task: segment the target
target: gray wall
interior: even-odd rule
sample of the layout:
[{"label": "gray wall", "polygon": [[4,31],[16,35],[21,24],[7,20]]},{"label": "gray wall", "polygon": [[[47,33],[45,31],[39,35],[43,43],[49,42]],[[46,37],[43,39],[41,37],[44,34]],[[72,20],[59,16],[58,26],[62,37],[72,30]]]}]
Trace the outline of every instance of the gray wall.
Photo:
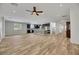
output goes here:
[{"label": "gray wall", "polygon": [[[17,22],[9,21],[5,21],[5,35],[9,35],[20,34],[26,34],[27,26],[25,23]],[[14,23],[18,23],[22,24],[22,29],[20,30],[14,30]]]}]

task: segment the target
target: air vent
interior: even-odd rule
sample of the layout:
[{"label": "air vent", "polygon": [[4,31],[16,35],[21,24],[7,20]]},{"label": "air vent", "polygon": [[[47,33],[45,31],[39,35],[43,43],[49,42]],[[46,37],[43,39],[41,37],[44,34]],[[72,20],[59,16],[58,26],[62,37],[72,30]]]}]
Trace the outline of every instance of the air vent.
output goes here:
[{"label": "air vent", "polygon": [[62,17],[67,17],[67,15],[63,15]]},{"label": "air vent", "polygon": [[15,6],[19,6],[18,5],[17,3],[11,3],[11,5]]}]

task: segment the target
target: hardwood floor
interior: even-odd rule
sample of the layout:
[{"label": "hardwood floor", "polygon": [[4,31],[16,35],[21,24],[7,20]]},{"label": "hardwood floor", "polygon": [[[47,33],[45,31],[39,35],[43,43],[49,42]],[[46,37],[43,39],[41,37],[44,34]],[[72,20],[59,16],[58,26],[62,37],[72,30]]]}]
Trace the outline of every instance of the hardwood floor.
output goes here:
[{"label": "hardwood floor", "polygon": [[69,40],[69,39],[66,38],[64,32],[63,34],[59,34],[55,35],[54,34],[50,35],[50,34],[45,35],[33,34],[20,35],[10,36],[5,37],[0,44],[0,54],[3,55],[64,55],[75,54],[79,54],[79,46],[74,44],[71,44]]}]

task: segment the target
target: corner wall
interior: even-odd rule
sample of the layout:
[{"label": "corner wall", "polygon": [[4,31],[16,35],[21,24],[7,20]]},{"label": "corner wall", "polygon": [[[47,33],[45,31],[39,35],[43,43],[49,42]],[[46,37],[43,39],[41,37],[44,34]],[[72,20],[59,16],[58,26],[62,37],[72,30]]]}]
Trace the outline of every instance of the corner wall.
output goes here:
[{"label": "corner wall", "polygon": [[0,42],[5,36],[5,22],[4,17],[0,17]]},{"label": "corner wall", "polygon": [[71,43],[79,44],[79,6],[75,5],[77,6],[72,7],[70,10],[70,15],[71,27],[71,40],[70,38]]}]

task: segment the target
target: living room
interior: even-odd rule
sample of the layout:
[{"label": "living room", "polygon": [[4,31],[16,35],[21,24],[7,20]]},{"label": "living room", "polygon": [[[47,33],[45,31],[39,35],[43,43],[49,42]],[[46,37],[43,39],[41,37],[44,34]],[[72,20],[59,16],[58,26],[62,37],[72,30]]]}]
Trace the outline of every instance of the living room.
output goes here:
[{"label": "living room", "polygon": [[[74,26],[78,25],[78,17],[79,4],[71,3],[49,3],[51,4],[47,3],[28,3],[30,4],[24,3],[0,3],[0,8],[1,6],[0,13],[0,43],[1,41],[0,47],[1,48],[0,51],[1,56],[3,53],[4,55],[7,54],[16,54],[16,55],[18,54],[33,55],[31,54],[35,55],[39,54],[40,55],[44,55],[42,54],[47,55],[45,54],[51,55],[49,54],[53,55],[57,54],[61,55],[66,54],[79,54],[78,49],[79,51],[78,44],[79,43],[78,36],[76,35],[75,37],[75,33],[76,34],[79,34],[77,31],[78,31],[77,27]],[[74,21],[75,18],[77,21]]]}]

